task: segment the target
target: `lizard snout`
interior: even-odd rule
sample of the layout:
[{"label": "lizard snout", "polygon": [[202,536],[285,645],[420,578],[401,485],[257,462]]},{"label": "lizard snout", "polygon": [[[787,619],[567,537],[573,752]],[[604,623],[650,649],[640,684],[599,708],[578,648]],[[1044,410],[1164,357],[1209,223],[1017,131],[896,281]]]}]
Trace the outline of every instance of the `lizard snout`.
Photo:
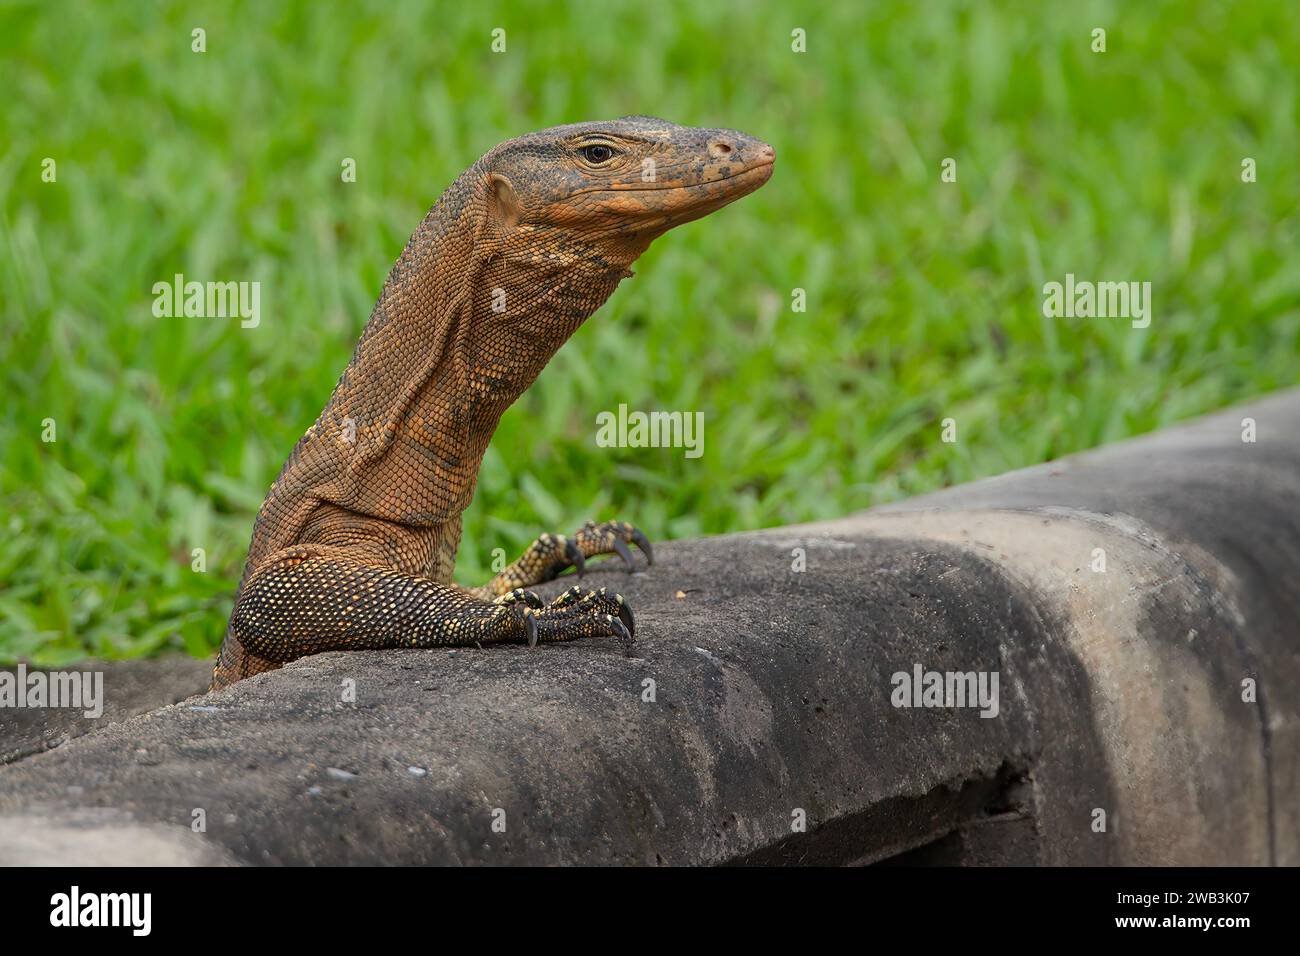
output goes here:
[{"label": "lizard snout", "polygon": [[736,131],[727,130],[718,132],[710,138],[707,147],[711,161],[715,163],[725,163],[730,167],[747,171],[765,166],[771,166],[775,160],[775,150],[770,144]]}]

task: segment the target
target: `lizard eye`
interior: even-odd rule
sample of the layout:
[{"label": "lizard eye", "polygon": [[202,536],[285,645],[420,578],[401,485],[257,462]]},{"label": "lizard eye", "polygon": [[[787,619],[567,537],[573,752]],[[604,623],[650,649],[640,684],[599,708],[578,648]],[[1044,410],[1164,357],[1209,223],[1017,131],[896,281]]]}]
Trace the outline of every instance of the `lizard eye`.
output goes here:
[{"label": "lizard eye", "polygon": [[612,148],[603,144],[592,144],[580,148],[580,152],[587,161],[595,165],[598,165],[608,161],[615,154]]}]

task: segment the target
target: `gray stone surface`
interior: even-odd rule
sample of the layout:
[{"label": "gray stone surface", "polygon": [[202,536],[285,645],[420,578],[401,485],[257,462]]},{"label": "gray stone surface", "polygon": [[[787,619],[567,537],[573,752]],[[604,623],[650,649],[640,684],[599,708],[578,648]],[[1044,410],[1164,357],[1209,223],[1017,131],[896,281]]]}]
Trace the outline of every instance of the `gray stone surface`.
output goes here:
[{"label": "gray stone surface", "polygon": [[[1300,393],[1291,392],[1163,434],[838,521],[660,546],[653,570],[628,578],[610,567],[592,570],[586,584],[620,589],[637,610],[639,658],[622,657],[612,640],[540,647],[321,654],[208,696],[111,724],[55,749],[0,768],[0,819],[67,849],[65,819],[109,811],[114,824],[187,834],[196,809],[207,816],[202,842],[218,859],[250,863],[707,863],[1022,862],[1222,864],[1300,862],[1300,747]],[[985,720],[972,708],[894,708],[891,674],[925,670],[999,672],[999,716]],[[0,839],[0,861],[29,862],[47,853],[38,837],[17,854]],[[1240,419],[1257,418],[1259,442],[1241,443]],[[1259,701],[1242,701],[1243,678],[1258,680]],[[1091,570],[1097,547],[1105,550],[1106,572]],[[791,571],[796,548],[806,553],[806,571]],[[808,832],[791,830],[803,813]]]},{"label": "gray stone surface", "polygon": [[[61,745],[76,737],[118,721],[206,692],[211,673],[211,662],[180,655],[170,655],[154,659],[115,661],[86,661],[64,669],[80,672],[84,678],[97,674],[102,675],[103,711],[99,717],[88,717],[82,708],[27,707],[19,708],[0,707],[0,765]],[[0,670],[18,676],[17,668],[7,667]]]},{"label": "gray stone surface", "polygon": [[207,841],[188,827],[135,823],[120,812],[101,810],[59,814],[51,816],[33,815],[0,818],[0,865],[85,866],[230,866],[236,862],[215,842]]}]

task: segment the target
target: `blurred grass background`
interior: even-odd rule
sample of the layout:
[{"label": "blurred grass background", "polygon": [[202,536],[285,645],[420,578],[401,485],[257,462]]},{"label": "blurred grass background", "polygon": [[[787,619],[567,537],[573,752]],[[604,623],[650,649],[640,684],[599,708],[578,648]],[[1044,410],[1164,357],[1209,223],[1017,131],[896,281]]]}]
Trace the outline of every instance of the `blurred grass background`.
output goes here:
[{"label": "blurred grass background", "polygon": [[[256,510],[278,467],[329,396],[392,262],[427,209],[457,173],[498,141],[552,124],[648,112],[683,124],[737,127],[774,143],[780,159],[772,182],[736,207],[660,239],[608,305],[581,330],[501,423],[467,518],[457,579],[479,583],[497,546],[514,555],[542,530],[570,531],[588,517],[631,519],[657,540],[827,517],[1088,448],[1300,381],[1300,268],[1296,56],[1300,27],[1284,3],[1240,3],[593,2],[583,3],[6,3],[0,10],[0,189],[0,449],[0,662],[132,656],[177,646],[202,655],[219,644]],[[1081,278],[1153,282],[1154,319],[1145,331],[1122,319],[1044,320],[1041,286],[1070,272]],[[624,402],[633,408],[705,411],[705,456],[690,461],[677,449],[597,449],[594,415]],[[190,279],[262,282],[262,322],[153,318],[151,286],[180,272]],[[959,443],[939,442],[941,418],[958,420]],[[958,183],[940,183],[942,158],[958,159]],[[1257,160],[1258,183],[1240,181],[1242,157]],[[42,158],[57,160],[57,184],[41,183]],[[340,182],[342,158],[356,158],[357,183]],[[1092,28],[1107,29],[1107,53],[1090,51]],[[807,30],[807,54],[791,52],[792,28]],[[192,28],[207,30],[207,53],[191,53]],[[490,52],[491,30],[506,29],[507,53]],[[807,312],[789,310],[794,287],[807,290]],[[207,573],[191,571],[191,549],[207,551]],[[39,440],[45,418],[57,421],[57,443]]]}]

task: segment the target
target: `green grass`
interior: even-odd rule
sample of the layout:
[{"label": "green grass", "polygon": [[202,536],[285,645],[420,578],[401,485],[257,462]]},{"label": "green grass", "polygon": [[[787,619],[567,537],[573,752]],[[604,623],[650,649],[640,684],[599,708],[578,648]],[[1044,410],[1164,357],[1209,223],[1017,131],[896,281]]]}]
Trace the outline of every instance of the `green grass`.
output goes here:
[{"label": "green grass", "polygon": [[[0,188],[0,449],[0,661],[135,656],[175,646],[206,654],[219,642],[257,506],[285,456],[326,400],[402,243],[449,180],[496,142],[546,125],[644,112],[692,125],[734,126],[774,143],[780,160],[771,183],[736,206],[660,239],[608,305],[577,334],[500,425],[466,519],[458,580],[479,581],[496,546],[515,553],[542,530],[569,531],[586,518],[625,517],[659,540],[827,517],[1095,446],[1300,381],[1300,243],[1295,16],[1281,3],[692,3],[481,4],[166,4],[7,3],[0,12]],[[1042,318],[1042,284],[1071,272],[1082,278],[1152,281],[1153,324]],[[152,317],[150,287],[179,271],[190,278],[261,281],[263,324]],[[595,447],[595,413],[618,406],[705,411],[706,454]],[[959,442],[938,441],[942,417],[958,420]],[[790,52],[790,29],[808,30],[808,53]],[[958,183],[940,183],[940,161],[958,159]],[[341,158],[357,159],[358,182],[340,182]],[[1107,53],[1090,52],[1093,27],[1107,27]],[[190,52],[192,27],[207,29],[207,53]],[[57,183],[40,182],[42,158],[57,160]],[[1240,182],[1245,156],[1257,160],[1259,182]],[[507,30],[507,54],[488,48],[495,27]],[[790,312],[793,288],[807,290],[807,312]],[[190,551],[206,550],[207,573],[190,570]],[[56,420],[57,443],[41,442],[42,420]]]}]

